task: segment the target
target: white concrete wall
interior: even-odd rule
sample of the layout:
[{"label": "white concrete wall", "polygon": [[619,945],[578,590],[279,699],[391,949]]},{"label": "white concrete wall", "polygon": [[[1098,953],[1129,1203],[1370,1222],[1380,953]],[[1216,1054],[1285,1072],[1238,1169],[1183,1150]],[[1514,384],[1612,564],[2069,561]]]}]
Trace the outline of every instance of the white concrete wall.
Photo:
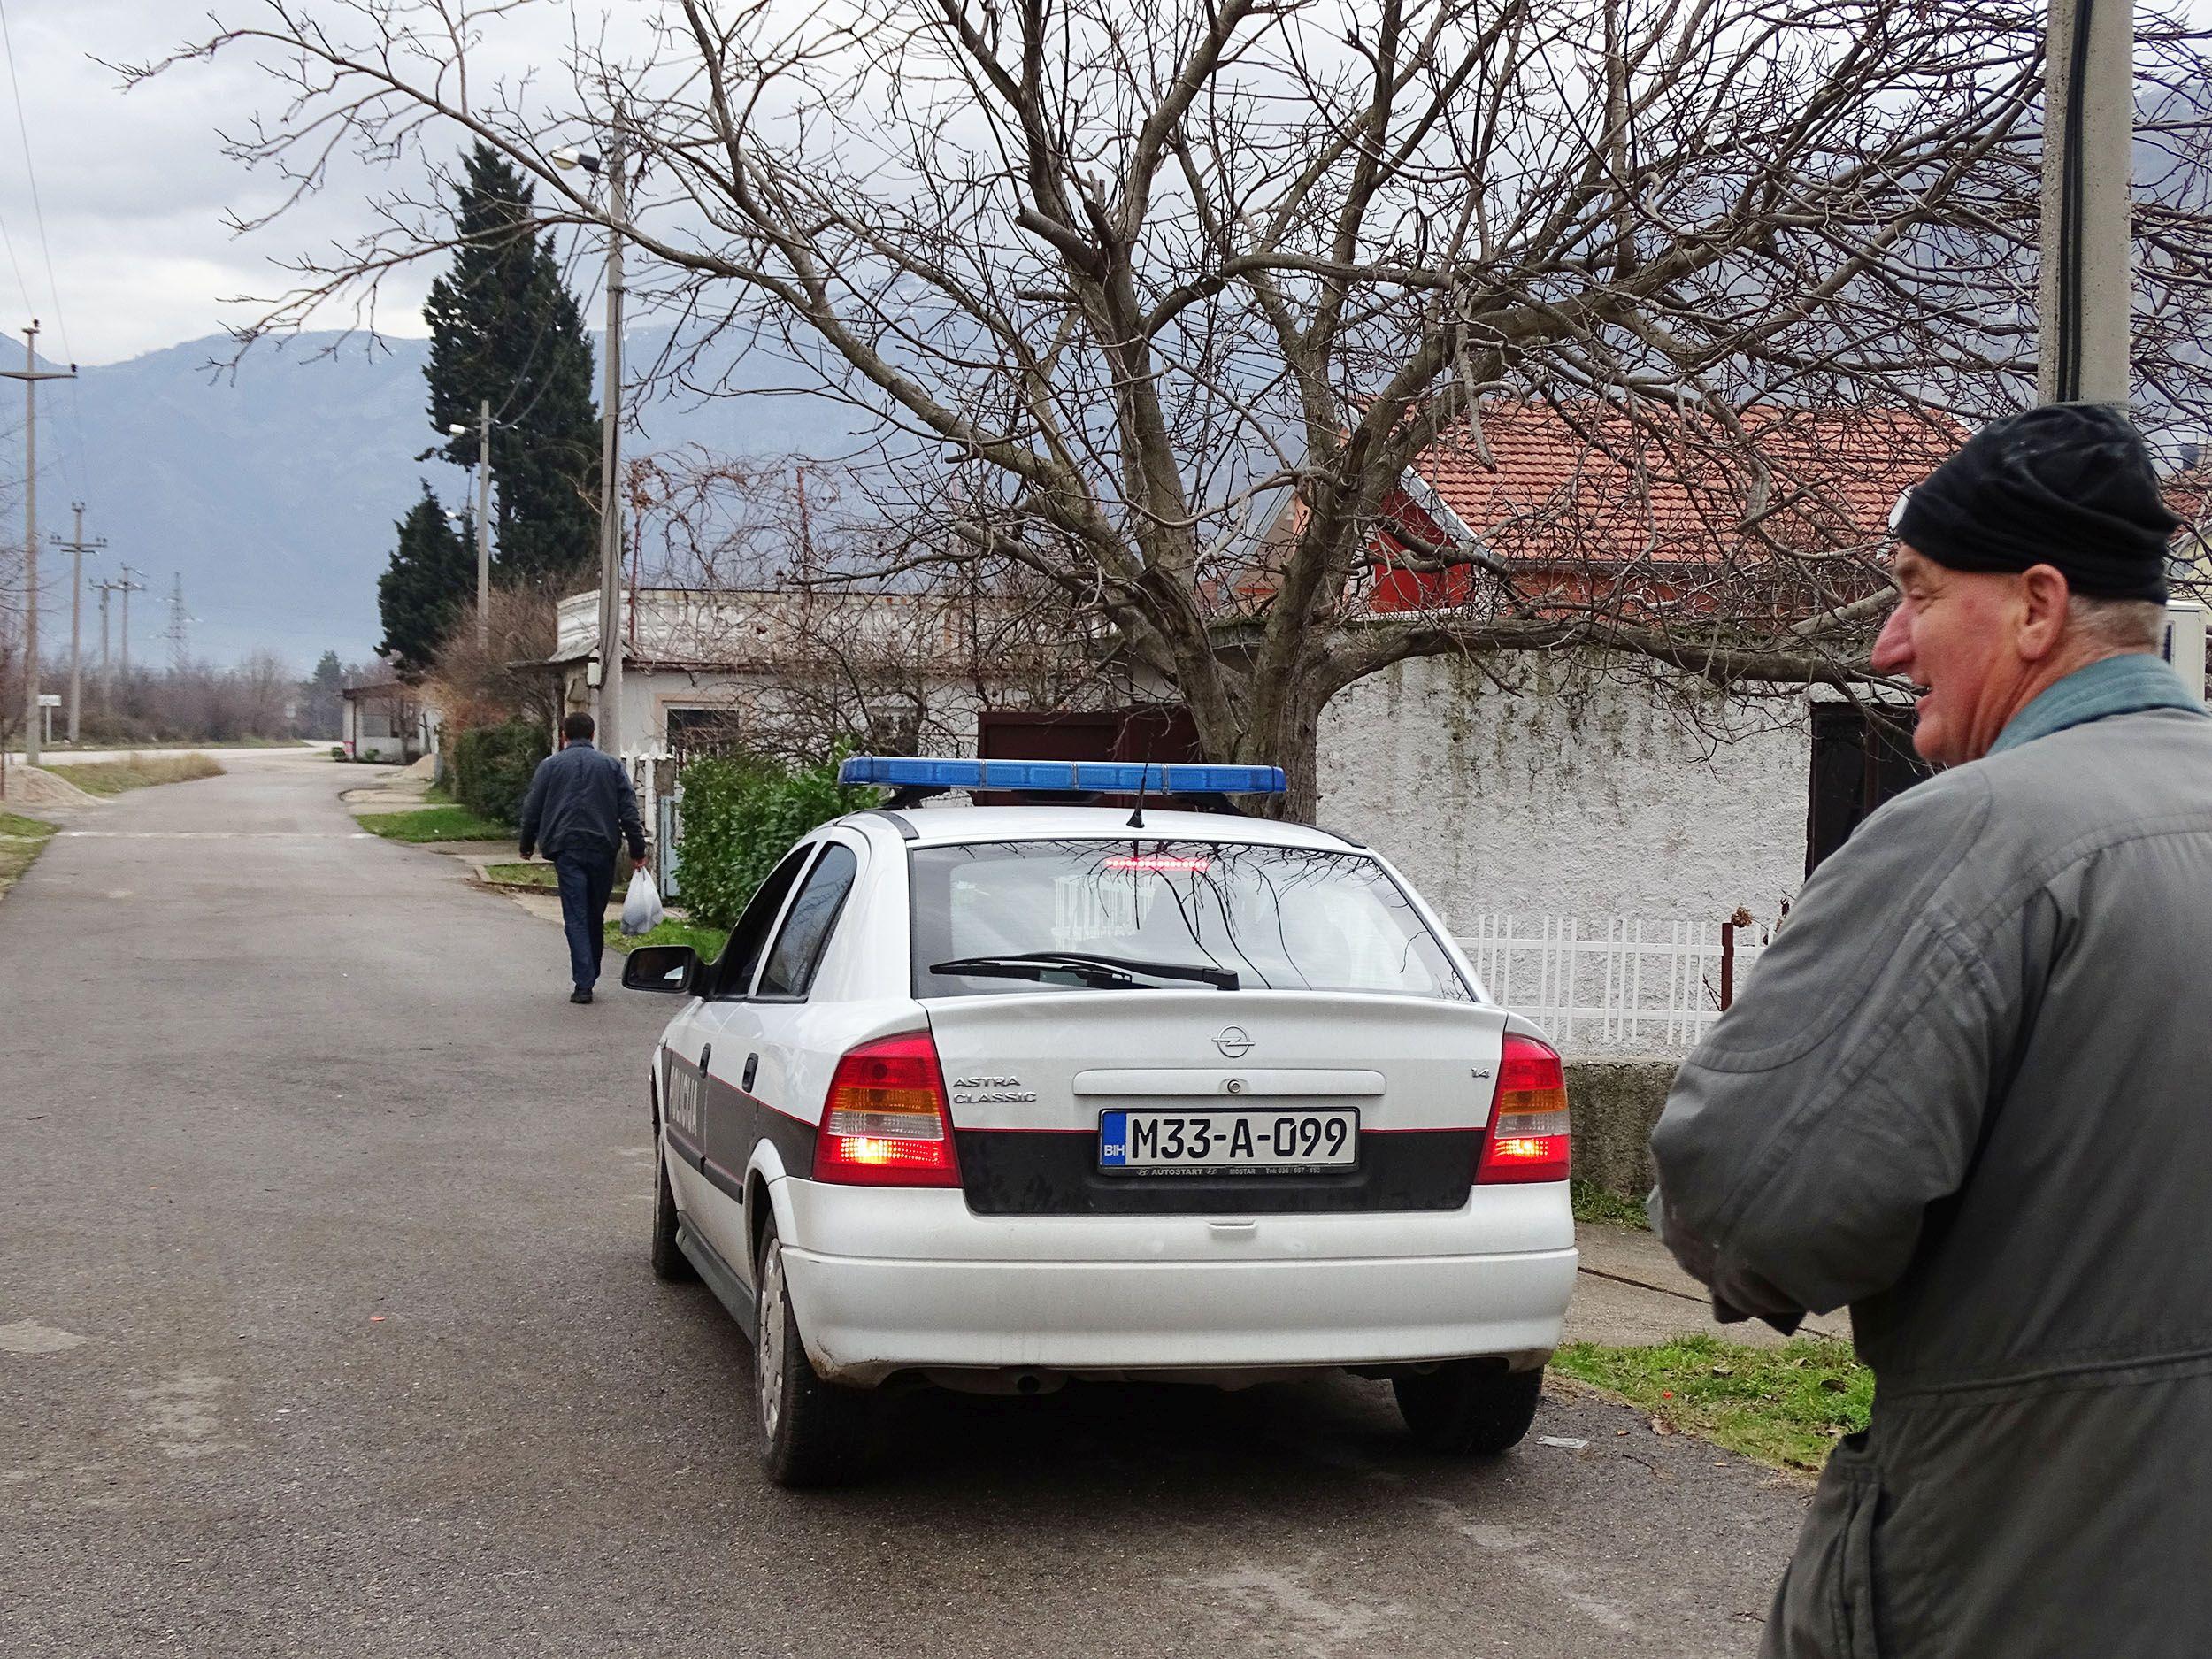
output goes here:
[{"label": "white concrete wall", "polygon": [[[1547,663],[1520,668],[1524,689],[1509,695],[1460,659],[1423,659],[1399,664],[1344,690],[1325,712],[1320,732],[1321,822],[1367,841],[1399,865],[1461,933],[1478,913],[1723,920],[1740,905],[1769,921],[1803,881],[1811,737],[1803,697],[1744,707],[1707,699],[1696,722],[1667,707],[1664,696],[1601,676],[1577,686],[1572,672]],[[1717,745],[1699,726],[1732,734]]]}]

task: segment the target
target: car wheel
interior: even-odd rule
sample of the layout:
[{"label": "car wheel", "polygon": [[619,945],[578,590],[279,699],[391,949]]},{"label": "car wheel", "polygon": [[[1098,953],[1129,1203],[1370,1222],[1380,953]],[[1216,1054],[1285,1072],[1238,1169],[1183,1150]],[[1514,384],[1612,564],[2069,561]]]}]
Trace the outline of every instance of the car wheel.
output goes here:
[{"label": "car wheel", "polygon": [[696,1279],[696,1271],[677,1244],[679,1217],[662,1148],[656,1144],[656,1200],[650,1260],[655,1275],[665,1282],[685,1282]]},{"label": "car wheel", "polygon": [[1541,1388],[1542,1369],[1509,1372],[1493,1363],[1455,1360],[1429,1371],[1397,1377],[1393,1385],[1398,1405],[1414,1440],[1425,1450],[1449,1455],[1496,1455],[1512,1448],[1525,1437],[1532,1425]]},{"label": "car wheel", "polygon": [[757,1294],[756,1401],[762,1437],[764,1467],[772,1480],[787,1487],[826,1486],[849,1480],[864,1471],[874,1449],[878,1401],[872,1394],[841,1387],[822,1380],[808,1359],[787,1290],[782,1247],[772,1217],[764,1231],[760,1251]]}]

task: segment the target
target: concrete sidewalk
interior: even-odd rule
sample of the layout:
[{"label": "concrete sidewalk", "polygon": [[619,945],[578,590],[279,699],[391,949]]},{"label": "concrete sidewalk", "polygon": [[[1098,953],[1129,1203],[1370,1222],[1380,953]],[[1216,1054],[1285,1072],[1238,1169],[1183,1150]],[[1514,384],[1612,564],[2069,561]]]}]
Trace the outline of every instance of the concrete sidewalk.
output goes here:
[{"label": "concrete sidewalk", "polygon": [[[1581,1266],[1566,1325],[1566,1340],[1624,1346],[1656,1345],[1685,1335],[1705,1334],[1724,1340],[1759,1346],[1775,1346],[1786,1339],[1757,1320],[1724,1325],[1714,1319],[1704,1287],[1681,1271],[1659,1239],[1648,1232],[1605,1223],[1585,1223],[1577,1225]],[[1808,1317],[1801,1333],[1849,1340],[1851,1332],[1847,1314]]]}]

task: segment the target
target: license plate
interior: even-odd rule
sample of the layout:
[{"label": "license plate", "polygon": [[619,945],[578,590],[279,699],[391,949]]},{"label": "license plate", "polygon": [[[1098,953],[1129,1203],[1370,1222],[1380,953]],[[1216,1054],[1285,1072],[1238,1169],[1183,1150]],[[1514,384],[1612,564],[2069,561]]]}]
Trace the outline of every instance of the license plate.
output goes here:
[{"label": "license plate", "polygon": [[1119,1110],[1100,1114],[1099,1168],[1105,1172],[1171,1174],[1263,1174],[1351,1169],[1356,1166],[1359,1114],[1356,1109],[1204,1110]]}]

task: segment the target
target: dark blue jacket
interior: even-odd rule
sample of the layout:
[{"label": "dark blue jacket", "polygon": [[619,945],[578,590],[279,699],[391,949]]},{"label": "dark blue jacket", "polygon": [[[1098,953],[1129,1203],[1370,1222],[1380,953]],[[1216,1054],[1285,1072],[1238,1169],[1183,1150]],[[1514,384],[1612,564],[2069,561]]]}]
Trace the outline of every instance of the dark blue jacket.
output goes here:
[{"label": "dark blue jacket", "polygon": [[601,852],[611,858],[618,841],[626,839],[634,860],[643,859],[645,841],[634,788],[624,765],[598,751],[589,741],[575,741],[539,764],[523,804],[519,830],[519,849],[526,857],[541,849],[549,858],[565,852]]}]

